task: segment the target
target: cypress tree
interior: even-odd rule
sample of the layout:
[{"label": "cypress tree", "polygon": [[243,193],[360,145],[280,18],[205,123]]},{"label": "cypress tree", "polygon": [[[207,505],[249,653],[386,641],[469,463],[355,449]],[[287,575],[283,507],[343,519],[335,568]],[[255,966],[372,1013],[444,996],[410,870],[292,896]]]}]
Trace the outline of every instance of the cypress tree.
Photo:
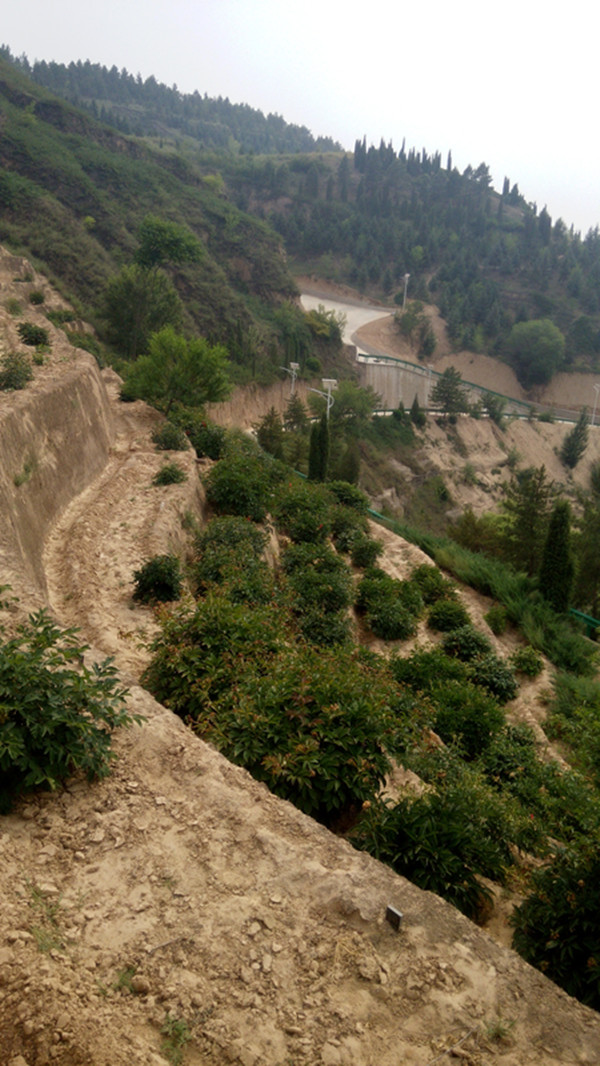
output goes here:
[{"label": "cypress tree", "polygon": [[539,588],[544,598],[558,612],[567,611],[574,577],[574,568],[570,540],[570,508],[567,501],[559,500],[555,505],[551,514],[544,546],[539,576]]},{"label": "cypress tree", "polygon": [[577,422],[573,428],[565,437],[561,448],[560,457],[565,466],[571,469],[575,467],[581,458],[587,447],[589,435],[587,408],[583,408]]},{"label": "cypress tree", "polygon": [[325,412],[318,422],[314,424],[311,430],[309,452],[308,477],[310,481],[325,481],[327,476],[330,446],[329,427]]}]

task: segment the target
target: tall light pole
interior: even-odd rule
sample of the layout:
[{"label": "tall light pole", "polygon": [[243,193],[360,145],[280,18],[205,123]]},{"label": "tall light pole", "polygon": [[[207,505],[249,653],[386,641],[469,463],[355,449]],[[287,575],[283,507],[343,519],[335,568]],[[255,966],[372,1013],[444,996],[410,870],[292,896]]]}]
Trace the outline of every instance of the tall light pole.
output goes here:
[{"label": "tall light pole", "polygon": [[600,383],[592,385],[595,391],[595,399],[593,409],[592,419],[591,423],[593,427],[595,424],[595,417],[596,409],[598,401],[598,397],[600,390]]},{"label": "tall light pole", "polygon": [[322,379],[322,383],[326,391],[319,390],[314,388],[310,388],[309,391],[315,392],[326,400],[326,411],[327,421],[329,421],[329,414],[334,402],[334,398],[332,392],[338,385],[337,379]]},{"label": "tall light pole", "polygon": [[300,369],[300,364],[295,362],[291,362],[289,367],[279,367],[291,377],[291,381],[290,396],[293,396],[295,392],[295,384],[299,369]]},{"label": "tall light pole", "polygon": [[410,273],[405,273],[404,278],[404,288],[403,299],[402,310],[404,311],[406,306],[408,282],[410,277]]}]

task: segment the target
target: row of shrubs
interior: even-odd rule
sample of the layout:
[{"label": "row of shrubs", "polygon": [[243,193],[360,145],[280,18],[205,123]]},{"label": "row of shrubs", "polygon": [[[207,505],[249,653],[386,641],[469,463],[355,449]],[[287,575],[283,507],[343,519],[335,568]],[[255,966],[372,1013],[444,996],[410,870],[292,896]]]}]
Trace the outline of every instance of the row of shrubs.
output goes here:
[{"label": "row of shrubs", "polygon": [[[291,472],[244,441],[223,440],[221,458],[206,477],[207,496],[217,516],[197,536],[189,575],[197,602],[165,613],[145,681],[156,695],[196,730],[280,795],[332,827],[353,823],[352,841],[474,917],[481,915],[488,896],[481,877],[505,881],[521,848],[545,858],[550,846],[568,848],[563,866],[581,875],[580,842],[600,836],[598,796],[581,774],[538,759],[535,736],[524,726],[508,726],[502,705],[516,694],[516,675],[535,677],[543,663],[533,647],[520,648],[508,662],[495,656],[490,639],[475,628],[452,586],[434,566],[417,567],[407,582],[394,580],[375,565],[380,551],[368,532],[366,500],[352,485],[309,485],[290,478]],[[544,868],[530,898],[515,915],[518,950],[585,1001],[599,1006],[600,996],[587,972],[576,977],[542,946],[555,912],[541,924],[539,900],[549,892],[542,875],[552,878],[553,865]],[[443,637],[438,645],[388,659],[358,646],[349,638],[349,608],[354,602],[362,625],[395,642],[414,635],[420,617]],[[415,770],[430,788],[424,795],[390,803],[378,797],[392,758]],[[269,536],[261,525],[268,514],[289,539],[277,572],[264,561]],[[574,928],[592,920],[594,932],[587,944],[599,933],[596,915],[590,920],[591,891],[577,894],[578,906],[568,912]],[[492,632],[507,627],[509,614],[504,606],[488,619]],[[560,718],[563,734],[583,712],[570,710]],[[364,570],[355,580],[349,563]]]}]

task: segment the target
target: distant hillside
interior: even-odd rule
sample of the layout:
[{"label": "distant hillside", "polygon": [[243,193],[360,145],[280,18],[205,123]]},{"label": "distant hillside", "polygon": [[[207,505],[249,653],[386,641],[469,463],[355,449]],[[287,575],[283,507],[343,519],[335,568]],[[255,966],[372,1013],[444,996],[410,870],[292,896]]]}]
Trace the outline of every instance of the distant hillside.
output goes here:
[{"label": "distant hillside", "polygon": [[156,81],[152,75],[143,81],[139,74],[135,77],[127,71],[81,60],[68,65],[38,60],[31,65],[26,57],[13,57],[8,46],[1,46],[0,54],[11,61],[34,81],[79,107],[84,107],[96,117],[111,124],[126,134],[191,138],[200,148],[231,149],[259,153],[286,153],[341,150],[341,146],[330,137],[315,138],[306,127],[288,123],[278,114],[267,114],[244,103],[234,104],[227,98],[211,98],[198,92],[183,94],[175,86],[169,87]]},{"label": "distant hillside", "polygon": [[[162,153],[110,129],[32,82],[7,61],[0,59],[0,239],[14,250],[31,255],[69,297],[78,299],[90,314],[96,310],[108,280],[134,258],[141,221],[150,213],[187,228],[199,239],[203,251],[199,262],[171,270],[172,279],[183,301],[188,325],[212,340],[225,342],[234,358],[241,362],[265,358],[273,335],[269,310],[297,292],[283,256],[281,240],[271,229],[230,202],[221,179],[172,153]],[[255,336],[254,351],[249,351],[250,338]]]},{"label": "distant hillside", "polygon": [[[590,230],[584,237],[521,196],[517,183],[505,178],[501,192],[494,190],[486,163],[460,171],[438,153],[357,140],[353,154],[345,153],[330,139],[315,140],[308,131],[243,105],[201,97],[88,62],[30,64],[4,47],[0,64],[3,123],[0,163],[6,170],[0,188],[5,211],[0,222],[0,239],[34,256],[66,286],[93,307],[108,275],[132,257],[139,223],[148,212],[185,224],[202,240],[207,253],[198,269],[180,268],[174,277],[191,323],[212,338],[226,341],[237,361],[253,368],[274,367],[304,344],[301,322],[275,324],[271,309],[296,292],[282,250],[292,270],[351,284],[372,296],[402,304],[405,275],[409,275],[408,298],[437,305],[454,349],[485,353],[512,363],[524,387],[544,383],[558,370],[600,370],[600,229]],[[539,374],[523,367],[514,328],[531,321],[550,324],[555,351],[540,356]],[[415,354],[431,357],[434,338],[408,321],[403,324],[414,339]],[[88,109],[85,113],[49,94],[33,78]]]}]

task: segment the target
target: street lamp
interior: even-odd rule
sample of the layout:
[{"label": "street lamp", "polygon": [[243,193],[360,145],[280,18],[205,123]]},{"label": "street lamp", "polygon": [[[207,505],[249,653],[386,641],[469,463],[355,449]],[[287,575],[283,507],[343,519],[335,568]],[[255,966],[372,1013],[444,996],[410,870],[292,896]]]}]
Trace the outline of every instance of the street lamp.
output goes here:
[{"label": "street lamp", "polygon": [[295,384],[299,369],[300,369],[300,364],[295,362],[290,362],[290,367],[279,367],[291,377],[291,383],[290,396],[293,396],[295,392]]},{"label": "street lamp", "polygon": [[327,421],[329,421],[329,414],[334,402],[334,398],[332,392],[338,385],[337,379],[322,379],[322,383],[326,391],[319,390],[314,388],[310,388],[309,391],[315,392],[326,400],[326,411]]},{"label": "street lamp", "polygon": [[595,418],[596,408],[598,401],[598,397],[600,390],[600,383],[592,385],[595,391],[595,398],[591,423],[593,427],[595,424]]},{"label": "street lamp", "polygon": [[405,273],[404,278],[404,287],[403,300],[402,309],[404,312],[406,306],[407,292],[408,282],[410,277],[410,273]]}]

